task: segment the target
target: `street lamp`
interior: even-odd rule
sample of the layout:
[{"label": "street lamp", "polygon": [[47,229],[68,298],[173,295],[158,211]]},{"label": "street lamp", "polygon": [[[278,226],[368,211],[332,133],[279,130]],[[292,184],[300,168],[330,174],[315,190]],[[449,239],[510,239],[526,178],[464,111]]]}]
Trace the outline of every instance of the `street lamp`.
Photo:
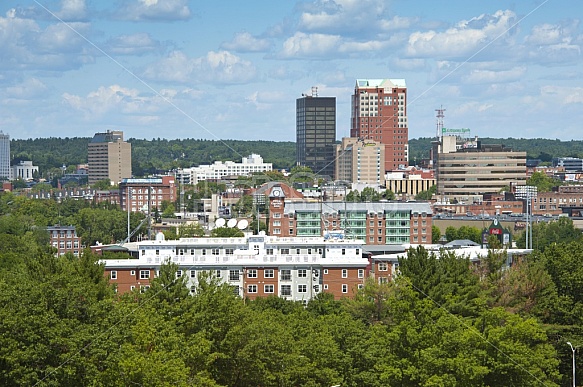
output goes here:
[{"label": "street lamp", "polygon": [[572,351],[572,360],[573,366],[572,364],[573,372],[573,387],[576,387],[575,370],[575,355],[576,347],[575,349],[571,343],[572,342],[567,342],[567,343],[570,347]]}]

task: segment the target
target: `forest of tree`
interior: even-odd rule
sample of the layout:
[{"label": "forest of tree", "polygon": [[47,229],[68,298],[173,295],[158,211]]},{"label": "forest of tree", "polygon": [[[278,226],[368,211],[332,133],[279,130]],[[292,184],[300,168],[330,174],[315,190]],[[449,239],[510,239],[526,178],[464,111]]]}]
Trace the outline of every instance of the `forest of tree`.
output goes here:
[{"label": "forest of tree", "polygon": [[[275,169],[291,169],[295,164],[295,143],[291,142],[181,139],[177,140],[155,139],[150,140],[129,138],[128,142],[132,143],[132,170],[135,176],[142,176],[172,169],[229,160],[237,162],[253,153],[261,155],[265,162],[272,163]],[[87,163],[87,146],[92,138],[40,138],[24,140],[11,140],[12,163],[14,164],[21,160],[32,160],[39,168],[42,176],[46,178],[50,175],[58,175],[63,165],[68,167],[67,171],[72,172],[77,164]],[[583,157],[583,141],[564,141],[545,139],[511,139],[481,138],[483,143],[501,143],[514,149],[527,152],[528,158],[540,159],[544,162],[550,162],[553,157],[562,157],[566,156]],[[432,138],[409,139],[409,156],[411,165],[429,156]]]},{"label": "forest of tree", "polygon": [[55,258],[42,225],[61,218],[81,225],[85,218],[91,235],[120,227],[116,210],[89,206],[22,198],[6,192],[0,195],[0,349],[0,385],[71,386],[336,386],[571,386],[571,351],[565,342],[569,341],[578,347],[583,343],[583,239],[569,218],[534,226],[535,253],[505,268],[506,253],[493,250],[477,265],[446,251],[434,254],[421,247],[409,250],[407,257],[399,261],[400,275],[387,284],[369,280],[353,299],[336,300],[324,292],[306,306],[275,297],[246,300],[235,296],[230,287],[210,275],[202,276],[193,292],[186,286],[187,276],[176,276],[177,266],[166,264],[148,290],[119,296],[105,278],[100,258],[87,251],[79,258],[68,255]]}]

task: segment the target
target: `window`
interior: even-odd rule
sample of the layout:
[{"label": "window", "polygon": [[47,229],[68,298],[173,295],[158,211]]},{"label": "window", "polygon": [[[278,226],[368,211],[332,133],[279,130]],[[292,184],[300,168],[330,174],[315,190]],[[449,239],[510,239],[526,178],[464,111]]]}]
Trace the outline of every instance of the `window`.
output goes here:
[{"label": "window", "polygon": [[296,254],[299,254],[297,255],[301,254],[301,251],[298,247],[296,250]]},{"label": "window", "polygon": [[319,284],[318,286],[317,284],[313,286],[314,292],[319,292],[320,290]]},{"label": "window", "polygon": [[358,288],[359,290],[364,289],[364,284],[358,284]]},{"label": "window", "polygon": [[289,254],[289,249],[287,248],[282,248],[281,250],[281,254]]},{"label": "window", "polygon": [[178,278],[182,277],[182,270],[177,270],[176,273],[176,277]]},{"label": "window", "polygon": [[238,281],[239,279],[239,270],[229,270],[229,280],[232,281]]},{"label": "window", "polygon": [[342,293],[348,293],[348,285],[346,284],[342,284]]},{"label": "window", "polygon": [[270,284],[271,285],[264,285],[264,293],[274,293],[274,285]]},{"label": "window", "polygon": [[346,269],[342,269],[342,278],[348,278],[348,270]]},{"label": "window", "polygon": [[342,255],[346,255],[346,250],[344,247],[342,250]]},{"label": "window", "polygon": [[226,248],[225,250],[225,254],[228,255],[233,255],[234,253],[234,249],[232,248]]},{"label": "window", "polygon": [[250,278],[257,278],[257,270],[255,269],[248,269],[247,272],[247,277]]},{"label": "window", "polygon": [[379,262],[378,265],[378,270],[381,271],[388,271],[388,264],[385,262]]},{"label": "window", "polygon": [[281,279],[281,280],[288,281],[286,280],[291,280],[291,270],[287,269],[283,269],[280,271]]},{"label": "window", "polygon": [[281,290],[280,295],[283,296],[291,296],[291,285],[281,285]]},{"label": "window", "polygon": [[196,285],[195,287],[194,285],[190,287],[190,291],[191,293],[195,293],[196,291]]},{"label": "window", "polygon": [[264,278],[274,278],[274,270],[272,269],[264,269]]},{"label": "window", "polygon": [[194,270],[190,270],[190,276],[191,278],[195,278],[196,276],[196,271]]},{"label": "window", "polygon": [[130,291],[133,291],[135,288],[135,286],[133,285],[130,286]]},{"label": "window", "polygon": [[216,270],[215,274],[216,278],[221,278],[222,275],[221,270]]},{"label": "window", "polygon": [[328,290],[328,284],[324,284],[323,287],[324,290]]},{"label": "window", "polygon": [[305,269],[298,269],[297,274],[298,272],[298,277],[301,278],[306,278],[307,276],[307,270]]},{"label": "window", "polygon": [[274,253],[274,252],[273,248],[267,248],[266,251],[266,255],[273,255]]},{"label": "window", "polygon": [[307,285],[303,284],[305,285],[298,285],[298,293],[307,293]]},{"label": "window", "polygon": [[151,287],[148,285],[141,285],[140,288],[140,292],[143,293]]},{"label": "window", "polygon": [[114,280],[117,279],[117,271],[113,270],[110,273],[110,279]]},{"label": "window", "polygon": [[140,279],[149,279],[150,277],[150,270],[140,270]]},{"label": "window", "polygon": [[157,248],[155,254],[158,255],[160,254],[160,250],[158,249]]},{"label": "window", "polygon": [[212,251],[212,255],[219,255],[219,249],[217,248],[213,248]]},{"label": "window", "polygon": [[325,275],[328,274],[328,269],[324,269],[324,271],[323,271]]},{"label": "window", "polygon": [[202,249],[201,253],[202,255],[206,255],[206,249]]},{"label": "window", "polygon": [[364,269],[358,269],[358,278],[364,278]]},{"label": "window", "polygon": [[248,285],[247,288],[247,292],[250,293],[257,293],[257,285]]}]

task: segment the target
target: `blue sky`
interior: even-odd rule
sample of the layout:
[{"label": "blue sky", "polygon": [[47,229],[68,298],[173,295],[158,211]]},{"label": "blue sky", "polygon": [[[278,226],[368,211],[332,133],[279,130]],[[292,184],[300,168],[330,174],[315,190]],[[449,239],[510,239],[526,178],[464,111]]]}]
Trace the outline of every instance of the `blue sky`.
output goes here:
[{"label": "blue sky", "polygon": [[435,135],[437,107],[445,108],[445,127],[471,129],[473,135],[495,137],[581,139],[583,116],[583,36],[580,23],[583,16],[583,5],[580,0],[461,1],[415,0],[303,0],[195,1],[179,0],[19,0],[0,2],[0,130],[14,138],[63,137],[91,137],[96,131],[123,130],[127,138],[190,138],[295,141],[295,99],[317,86],[319,95],[337,97],[337,139],[349,135],[350,99],[357,78],[405,78],[408,88],[409,138],[428,137]]}]

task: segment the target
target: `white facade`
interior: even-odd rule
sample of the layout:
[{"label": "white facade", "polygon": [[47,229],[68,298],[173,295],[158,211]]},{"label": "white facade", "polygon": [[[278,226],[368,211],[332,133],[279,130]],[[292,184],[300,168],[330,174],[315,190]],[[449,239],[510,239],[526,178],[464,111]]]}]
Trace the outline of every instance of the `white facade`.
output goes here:
[{"label": "white facade", "polygon": [[11,180],[10,156],[10,137],[8,134],[4,134],[0,130],[0,180]]},{"label": "white facade", "polygon": [[242,158],[242,163],[236,163],[232,161],[224,161],[226,162],[217,161],[211,165],[201,165],[196,167],[181,169],[175,171],[175,176],[178,181],[183,184],[196,184],[201,181],[210,180],[219,180],[226,176],[247,176],[257,172],[267,172],[273,169],[272,163],[264,163],[262,157],[256,154],[252,154],[247,157]]},{"label": "white facade", "polygon": [[21,179],[25,181],[29,181],[33,179],[34,172],[39,172],[39,167],[32,164],[32,161],[20,161],[20,163],[16,165],[12,166],[12,180]]}]

